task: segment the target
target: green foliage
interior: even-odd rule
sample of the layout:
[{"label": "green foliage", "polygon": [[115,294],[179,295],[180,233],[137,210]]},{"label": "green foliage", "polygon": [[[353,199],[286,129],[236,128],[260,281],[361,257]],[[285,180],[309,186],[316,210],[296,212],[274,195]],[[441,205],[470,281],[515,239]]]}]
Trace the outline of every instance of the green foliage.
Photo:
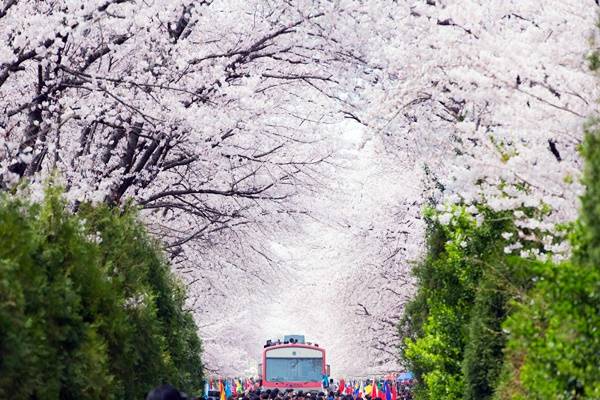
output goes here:
[{"label": "green foliage", "polygon": [[533,286],[534,278],[542,268],[540,263],[514,256],[497,255],[493,260],[493,264],[486,268],[479,284],[468,327],[468,337],[463,360],[463,369],[465,384],[464,398],[470,400],[489,399],[494,395],[495,389],[502,367],[504,357],[503,353],[507,338],[507,333],[502,325],[513,308],[511,299],[519,298],[529,289]]},{"label": "green foliage", "polygon": [[[481,207],[479,211],[484,214],[483,223],[478,225],[465,212],[464,208],[456,207],[440,219],[435,212],[428,211],[428,252],[425,261],[415,268],[418,290],[415,298],[407,307],[399,332],[405,337],[403,356],[420,380],[416,398],[482,400],[486,399],[555,400],[600,399],[600,275],[600,131],[595,124],[590,124],[581,151],[586,160],[583,181],[587,189],[581,200],[582,208],[578,222],[557,227],[553,241],[570,240],[573,250],[572,260],[562,263],[544,262],[507,254],[503,252],[511,233],[517,233],[512,212],[496,213]],[[518,210],[524,215],[539,219],[550,211],[545,205],[537,209]],[[534,238],[547,235],[520,227],[524,235]],[[524,243],[525,249],[541,249],[541,245],[534,239]]]},{"label": "green foliage", "polygon": [[600,55],[598,51],[594,51],[587,57],[588,61],[588,66],[591,71],[598,71],[599,68],[600,70]]},{"label": "green foliage", "polygon": [[[491,324],[489,315],[504,314],[505,296],[487,297],[499,285],[496,281],[506,279],[503,275],[497,276],[496,261],[503,258],[505,241],[501,238],[501,233],[515,231],[510,213],[493,213],[485,209],[480,210],[486,215],[481,225],[461,207],[456,207],[449,222],[444,225],[437,222],[435,213],[429,210],[428,253],[425,261],[413,269],[418,283],[418,291],[414,301],[408,304],[399,332],[406,339],[402,349],[403,356],[418,378],[417,398],[428,399],[462,399],[465,393],[474,393],[472,398],[485,399],[480,394],[488,395],[498,373],[497,366],[502,361],[501,347],[504,339],[498,323]],[[492,327],[497,337],[493,338],[500,344],[490,351],[489,357],[482,359],[479,344],[490,344],[488,334]],[[479,286],[482,279],[487,282],[486,286]]]},{"label": "green foliage", "polygon": [[526,301],[516,304],[517,310],[505,323],[505,327],[510,333],[510,338],[507,344],[505,369],[497,394],[498,399],[548,400],[557,399],[600,399],[600,377],[597,372],[600,361],[600,276],[599,270],[587,271],[571,263],[557,264],[548,264],[544,270],[544,275],[528,295]]},{"label": "green foliage", "polygon": [[588,66],[591,71],[598,71],[599,68],[600,70],[600,55],[597,50],[595,50],[589,54],[587,58],[588,62]]},{"label": "green foliage", "polygon": [[[552,211],[548,205],[502,213],[491,212],[483,205],[479,208],[485,215],[483,225],[473,224],[459,206],[451,211],[452,217],[444,216],[444,224],[440,224],[437,213],[428,210],[428,249],[426,259],[414,269],[418,286],[416,295],[406,308],[398,330],[405,340],[401,348],[403,358],[419,379],[415,398],[422,399],[571,400],[600,399],[600,123],[596,120],[588,124],[581,151],[585,161],[583,180],[586,190],[581,199],[581,211],[577,221],[557,227],[551,236],[554,245],[569,239],[573,252],[571,260],[561,263],[545,262],[504,254],[507,234],[517,231],[512,221],[517,214],[540,220]],[[544,251],[539,239],[549,233],[521,227],[520,243],[526,250]],[[507,161],[516,154],[510,145],[490,137],[491,141],[498,151],[502,161]],[[587,59],[592,71],[600,70],[600,53],[595,49]],[[524,185],[516,189],[528,194],[531,189]],[[496,188],[504,192],[506,183],[502,181]],[[564,183],[572,183],[573,177],[567,174]]]},{"label": "green foliage", "polygon": [[43,204],[31,204],[24,200],[5,194],[0,196],[0,355],[0,398],[27,399],[57,399],[142,398],[149,389],[163,382],[169,382],[191,392],[198,390],[201,382],[200,342],[196,333],[196,327],[189,313],[183,311],[184,291],[171,274],[158,246],[149,237],[131,209],[123,211],[84,205],[75,216],[67,211],[59,190],[49,189]]},{"label": "green foliage", "polygon": [[581,199],[581,203],[582,207],[576,231],[577,237],[573,237],[574,257],[574,262],[587,267],[600,265],[600,147],[600,128],[598,121],[594,121],[587,126],[585,137],[581,152],[586,161],[584,165],[583,180],[586,190]]},{"label": "green foliage", "polygon": [[467,341],[463,358],[463,371],[465,383],[464,397],[469,400],[488,399],[493,393],[493,387],[500,371],[502,356],[502,350],[504,346],[505,336],[501,329],[501,323],[505,317],[507,310],[506,306],[507,296],[503,286],[491,271],[486,271],[476,295],[468,327]]},{"label": "green foliage", "polygon": [[496,139],[494,136],[489,136],[491,142],[498,152],[500,156],[500,160],[504,163],[508,162],[512,158],[518,155],[518,152],[509,144],[501,140]]},{"label": "green foliage", "polygon": [[597,370],[600,363],[600,132],[591,124],[587,131],[582,153],[586,160],[583,181],[586,187],[579,219],[571,236],[574,251],[571,262],[556,264],[548,263],[542,271],[540,280],[521,302],[515,304],[518,311],[505,322],[505,328],[511,332],[506,351],[506,364],[497,395],[497,399],[600,399],[600,375]]}]

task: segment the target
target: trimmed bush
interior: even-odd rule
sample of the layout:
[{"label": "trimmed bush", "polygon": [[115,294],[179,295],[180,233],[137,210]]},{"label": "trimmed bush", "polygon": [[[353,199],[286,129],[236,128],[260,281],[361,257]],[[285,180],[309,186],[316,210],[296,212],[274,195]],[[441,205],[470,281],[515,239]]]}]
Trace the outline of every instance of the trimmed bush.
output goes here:
[{"label": "trimmed bush", "polygon": [[[428,252],[424,261],[414,269],[418,285],[416,297],[407,306],[404,318],[400,324],[400,334],[406,337],[401,354],[418,378],[417,399],[518,400],[579,400],[600,398],[600,212],[600,127],[590,124],[582,147],[585,163],[583,183],[586,187],[579,219],[567,228],[571,236],[566,239],[557,234],[552,240],[570,240],[574,252],[571,260],[560,263],[534,260],[529,254],[543,254],[543,249],[536,238],[545,236],[542,232],[528,231],[525,236],[533,238],[530,242],[520,243],[526,251],[523,257],[504,253],[508,241],[517,231],[512,212],[493,213],[483,205],[478,206],[483,223],[477,224],[465,212],[465,208],[457,206],[443,214],[428,210]],[[541,219],[547,210],[521,209],[518,213]]]},{"label": "trimmed bush", "polygon": [[77,214],[69,213],[58,189],[49,188],[42,204],[35,204],[5,193],[0,195],[0,355],[0,398],[25,399],[58,399],[143,398],[148,390],[161,383],[168,382],[190,392],[200,390],[202,365],[200,359],[201,347],[192,316],[183,310],[185,292],[170,271],[159,247],[148,235],[132,207],[122,210],[82,205]]},{"label": "trimmed bush", "polygon": [[[402,349],[403,356],[418,378],[417,398],[428,399],[462,399],[465,393],[471,393],[475,396],[487,395],[498,373],[496,365],[502,361],[501,349],[492,349],[486,354],[481,353],[477,341],[488,344],[489,329],[500,330],[489,321],[498,313],[504,314],[504,296],[496,293],[496,287],[502,284],[495,282],[497,261],[503,259],[505,241],[501,237],[501,233],[514,230],[512,219],[509,213],[493,213],[485,209],[480,210],[486,214],[481,225],[460,206],[452,210],[453,217],[444,224],[439,223],[433,210],[428,210],[428,236],[429,250],[426,259],[414,269],[418,284],[418,290],[415,300],[408,305],[404,319],[401,323],[401,335],[406,338]],[[503,336],[494,338],[502,347]],[[482,280],[488,283],[481,287]],[[468,397],[482,399],[487,397]],[[478,357],[470,356],[478,353]]]},{"label": "trimmed bush", "polygon": [[510,333],[506,354],[506,364],[497,395],[497,399],[600,399],[600,206],[600,130],[592,124],[587,131],[583,148],[585,163],[583,183],[586,187],[579,219],[571,237],[574,253],[571,261],[560,264],[548,263],[542,271],[539,281],[522,302],[515,303],[518,311],[507,320],[505,327]]}]

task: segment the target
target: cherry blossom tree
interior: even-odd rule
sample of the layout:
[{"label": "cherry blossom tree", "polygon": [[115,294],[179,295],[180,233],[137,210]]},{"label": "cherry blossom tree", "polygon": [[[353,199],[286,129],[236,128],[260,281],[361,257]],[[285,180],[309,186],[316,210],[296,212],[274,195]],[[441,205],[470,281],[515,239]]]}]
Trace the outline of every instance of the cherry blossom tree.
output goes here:
[{"label": "cherry blossom tree", "polygon": [[[325,101],[315,102],[313,98],[327,93],[336,81],[328,70],[338,68],[326,57],[324,33],[308,41],[309,33],[321,30],[315,22],[324,12],[310,2],[275,7],[267,2],[209,1],[22,1],[4,1],[0,9],[0,135],[3,139],[0,152],[1,188],[10,189],[19,179],[27,178],[34,193],[54,170],[59,172],[74,207],[81,201],[103,201],[116,205],[132,200],[141,206],[148,223],[170,252],[173,265],[192,287],[190,303],[204,327],[203,310],[211,309],[209,320],[235,305],[234,293],[249,297],[263,292],[264,276],[277,267],[265,244],[283,221],[308,212],[292,198],[318,183],[317,167],[330,159],[332,147],[316,127],[325,125],[331,113]],[[225,325],[231,327],[236,322],[229,319]]]},{"label": "cherry blossom tree", "polygon": [[[527,197],[548,203],[566,218],[572,217],[571,207],[578,192],[576,175],[580,166],[577,147],[581,140],[581,126],[593,110],[596,96],[586,58],[593,38],[596,2],[589,0],[545,3],[508,1],[463,3],[455,1],[404,2],[388,14],[389,25],[380,24],[382,37],[389,38],[374,59],[381,62],[376,84],[366,88],[364,98],[375,103],[371,113],[359,117],[384,135],[393,151],[412,155],[413,162],[427,161],[428,170],[450,199],[459,197],[467,202],[483,198],[504,203],[509,199],[515,204]],[[497,188],[501,180],[508,187],[525,186],[521,196],[508,196]]]},{"label": "cherry blossom tree", "polygon": [[[586,66],[586,56],[594,45],[595,0],[509,1],[409,0],[373,2],[358,0],[308,0],[272,2],[264,0],[47,0],[3,0],[0,9],[0,188],[7,191],[24,178],[35,195],[46,178],[58,170],[74,209],[82,201],[138,204],[148,225],[169,251],[171,263],[190,286],[189,305],[195,312],[206,343],[209,368],[226,373],[248,371],[265,327],[247,321],[261,314],[296,267],[278,247],[301,235],[315,235],[314,223],[337,227],[342,233],[326,237],[349,257],[338,258],[340,284],[332,286],[328,315],[335,315],[336,330],[325,327],[327,340],[342,354],[368,354],[355,365],[396,369],[393,347],[398,340],[395,323],[411,290],[410,262],[418,257],[423,235],[419,212],[425,204],[485,202],[499,209],[546,205],[553,211],[547,221],[522,221],[524,228],[533,224],[553,232],[553,224],[573,219],[577,205],[581,123],[595,110],[597,94]],[[343,135],[360,125],[362,132],[349,155]]]},{"label": "cherry blossom tree", "polygon": [[[386,316],[401,313],[405,295],[410,293],[410,281],[398,296],[389,290],[403,284],[411,262],[420,253],[403,250],[410,244],[419,244],[423,233],[417,229],[402,237],[403,225],[418,224],[422,207],[432,203],[444,211],[447,203],[486,203],[496,209],[517,209],[521,206],[546,208],[550,214],[539,220],[520,215],[523,233],[507,251],[519,251],[519,240],[535,240],[543,243],[554,254],[568,254],[569,249],[548,239],[560,234],[554,226],[573,219],[578,207],[580,158],[578,152],[584,122],[595,111],[598,94],[587,66],[587,56],[593,48],[597,2],[590,1],[523,2],[519,1],[465,2],[445,0],[393,2],[356,7],[357,2],[341,2],[348,26],[338,28],[338,43],[345,43],[342,38],[365,45],[351,48],[361,68],[343,106],[347,116],[366,126],[367,134],[381,138],[399,170],[410,171],[420,188],[418,197],[400,191],[382,214],[388,220],[356,236],[357,243],[367,243],[381,251],[370,253],[370,265],[353,269],[360,283],[351,287],[346,298],[362,314],[357,332],[371,332],[363,336],[372,347],[390,349],[398,342],[395,324],[388,324]],[[384,365],[389,358],[384,352],[374,351],[366,365]],[[366,282],[373,282],[360,303],[356,300]]]}]

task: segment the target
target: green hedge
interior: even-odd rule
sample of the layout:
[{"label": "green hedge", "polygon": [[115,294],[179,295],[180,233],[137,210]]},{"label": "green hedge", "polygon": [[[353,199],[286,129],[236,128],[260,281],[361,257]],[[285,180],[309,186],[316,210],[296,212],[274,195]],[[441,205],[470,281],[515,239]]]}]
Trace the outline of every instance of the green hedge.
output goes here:
[{"label": "green hedge", "polygon": [[[538,261],[531,258],[505,254],[504,249],[508,243],[502,233],[517,234],[513,211],[494,212],[484,205],[477,206],[484,222],[478,223],[465,212],[466,207],[456,206],[450,210],[451,217],[440,225],[438,212],[428,210],[428,249],[426,259],[413,270],[418,284],[415,298],[407,305],[404,317],[400,324],[400,334],[405,338],[401,355],[418,379],[416,399],[455,400],[517,399],[522,400],[567,400],[600,399],[600,128],[596,125],[589,125],[582,151],[585,161],[583,182],[586,187],[579,219],[570,227],[568,239],[555,234],[554,240],[569,240],[573,248],[572,260],[559,263]],[[549,210],[539,209],[520,209],[523,214],[540,218]],[[524,244],[525,249],[543,251],[540,244],[533,240]],[[528,231],[526,236],[541,237],[547,233]]]},{"label": "green hedge", "polygon": [[503,255],[505,241],[501,239],[501,233],[516,230],[510,213],[494,213],[485,208],[479,210],[486,216],[480,224],[462,207],[458,206],[450,210],[453,216],[447,224],[440,224],[436,218],[438,213],[431,210],[427,211],[428,231],[428,254],[425,260],[413,269],[418,285],[417,296],[408,304],[401,326],[401,335],[406,338],[402,348],[402,355],[418,378],[417,398],[426,399],[485,399],[491,392],[490,385],[500,372],[496,365],[502,363],[502,349],[504,338],[497,317],[506,313],[505,306],[506,300],[501,288],[509,284],[506,278],[514,276],[506,272],[512,268]]},{"label": "green hedge", "polygon": [[183,310],[185,292],[170,271],[158,244],[149,237],[133,209],[120,210],[82,205],[76,214],[69,212],[59,190],[49,188],[42,204],[34,204],[6,193],[0,195],[0,355],[0,398],[25,399],[58,399],[142,398],[149,389],[163,382],[168,382],[190,392],[199,390],[202,378],[201,345],[192,316]]},{"label": "green hedge", "polygon": [[558,264],[549,263],[541,271],[539,281],[522,302],[514,302],[518,310],[503,324],[510,335],[506,351],[506,364],[497,394],[498,399],[544,400],[549,399],[600,399],[600,129],[595,125],[589,125],[581,152],[585,159],[583,182],[586,187],[579,218],[570,239],[574,249],[571,261]]},{"label": "green hedge", "polygon": [[558,265],[548,264],[541,280],[527,296],[526,301],[516,304],[517,310],[503,325],[510,334],[506,349],[506,361],[503,375],[498,387],[496,395],[497,399],[541,400],[600,399],[600,378],[599,374],[600,358],[600,275],[597,271],[587,271],[578,266],[568,262]]}]

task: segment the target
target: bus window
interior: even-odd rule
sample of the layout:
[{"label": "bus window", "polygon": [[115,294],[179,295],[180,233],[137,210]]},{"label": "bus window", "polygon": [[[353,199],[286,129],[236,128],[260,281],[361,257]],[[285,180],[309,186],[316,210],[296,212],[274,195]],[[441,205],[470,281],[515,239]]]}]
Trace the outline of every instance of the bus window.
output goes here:
[{"label": "bus window", "polygon": [[320,381],[322,376],[322,358],[267,358],[266,363],[266,380],[272,382],[293,382],[316,381]]}]

